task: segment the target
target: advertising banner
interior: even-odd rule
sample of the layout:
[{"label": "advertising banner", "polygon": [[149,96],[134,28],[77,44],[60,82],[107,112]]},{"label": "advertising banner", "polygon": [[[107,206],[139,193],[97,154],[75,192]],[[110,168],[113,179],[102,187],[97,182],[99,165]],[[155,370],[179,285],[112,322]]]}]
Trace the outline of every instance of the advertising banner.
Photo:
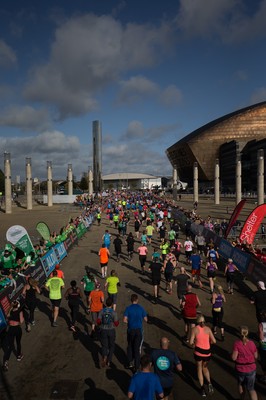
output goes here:
[{"label": "advertising banner", "polygon": [[87,230],[83,222],[82,222],[77,226],[76,230],[78,238],[79,240],[87,231]]},{"label": "advertising banner", "polygon": [[36,224],[36,229],[40,235],[41,235],[44,240],[50,241],[50,230],[48,226],[45,222],[40,222]]},{"label": "advertising banner", "polygon": [[245,222],[240,234],[239,238],[241,242],[244,242],[248,244],[252,244],[254,240],[256,234],[266,214],[266,204],[262,204],[254,209],[250,214]]},{"label": "advertising banner", "polygon": [[225,237],[226,239],[229,234],[237,219],[237,218],[241,211],[246,201],[246,199],[242,199],[236,206],[233,212],[229,221],[227,229],[225,235]]},{"label": "advertising banner", "polygon": [[6,320],[3,312],[0,307],[0,333],[7,325]]},{"label": "advertising banner", "polygon": [[27,232],[25,228],[19,225],[14,225],[7,230],[6,235],[6,239],[14,245],[19,249],[23,251],[26,255],[30,255],[28,254],[33,251],[35,254],[35,251],[33,245]]},{"label": "advertising banner", "polygon": [[41,261],[46,277],[50,277],[49,276],[55,268],[56,264],[58,264],[58,259],[54,250],[54,248],[51,248],[42,258],[41,256]]},{"label": "advertising banner", "polygon": [[63,242],[56,244],[53,248],[58,260],[59,263],[63,258],[65,258],[67,256],[67,252]]},{"label": "advertising banner", "polygon": [[38,259],[35,264],[35,266],[32,266],[27,269],[26,274],[34,279],[39,282],[39,287],[43,285],[46,280],[46,277],[43,266],[40,259]]}]

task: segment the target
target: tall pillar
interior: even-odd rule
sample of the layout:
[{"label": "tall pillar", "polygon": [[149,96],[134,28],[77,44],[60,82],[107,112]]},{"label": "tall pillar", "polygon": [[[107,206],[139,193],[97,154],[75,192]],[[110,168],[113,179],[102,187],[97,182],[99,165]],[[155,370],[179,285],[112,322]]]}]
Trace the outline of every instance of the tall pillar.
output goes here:
[{"label": "tall pillar", "polygon": [[193,171],[193,203],[198,202],[198,163],[196,162],[194,162]]},{"label": "tall pillar", "polygon": [[258,166],[257,167],[257,204],[259,205],[264,204],[264,151],[263,149],[259,149],[257,155]]},{"label": "tall pillar", "polygon": [[32,210],[32,177],[31,162],[31,158],[26,158],[26,185],[27,203],[27,208],[28,210]]},{"label": "tall pillar", "polygon": [[242,197],[242,170],[241,157],[239,154],[236,159],[236,205],[241,201]]},{"label": "tall pillar", "polygon": [[175,166],[173,169],[173,200],[177,200],[177,170]]},{"label": "tall pillar", "polygon": [[93,194],[93,173],[91,167],[89,167],[88,178],[88,191],[90,196],[94,195]]},{"label": "tall pillar", "polygon": [[73,177],[72,164],[68,164],[68,171],[67,175],[68,187],[68,195],[73,195]]},{"label": "tall pillar", "polygon": [[5,213],[7,214],[11,214],[12,212],[12,193],[11,174],[11,158],[10,153],[6,152],[4,154],[4,166],[5,186]]},{"label": "tall pillar", "polygon": [[216,159],[215,162],[215,172],[214,195],[214,201],[216,205],[220,204],[220,174],[219,159]]},{"label": "tall pillar", "polygon": [[47,203],[48,207],[53,206],[53,196],[52,179],[52,163],[51,161],[47,161]]}]

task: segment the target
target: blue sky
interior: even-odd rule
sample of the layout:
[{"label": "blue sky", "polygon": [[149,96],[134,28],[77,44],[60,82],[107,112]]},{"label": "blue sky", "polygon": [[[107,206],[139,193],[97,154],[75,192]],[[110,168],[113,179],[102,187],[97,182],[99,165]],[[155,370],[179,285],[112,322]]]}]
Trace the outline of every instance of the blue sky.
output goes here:
[{"label": "blue sky", "polygon": [[167,148],[192,131],[217,118],[246,106],[266,100],[266,40],[266,0],[168,0],[153,2],[149,0],[126,0],[122,1],[104,0],[57,0],[35,1],[31,0],[15,1],[11,0],[0,4],[0,157],[3,170],[3,151],[11,152],[12,163],[12,180],[18,175],[25,181],[25,157],[32,157],[32,177],[46,179],[46,161],[53,161],[53,179],[66,178],[68,163],[72,163],[74,176],[78,181],[92,163],[92,121],[100,120],[102,124],[103,151],[103,174],[119,172],[137,172],[164,175],[172,175],[172,168],[165,154]]}]

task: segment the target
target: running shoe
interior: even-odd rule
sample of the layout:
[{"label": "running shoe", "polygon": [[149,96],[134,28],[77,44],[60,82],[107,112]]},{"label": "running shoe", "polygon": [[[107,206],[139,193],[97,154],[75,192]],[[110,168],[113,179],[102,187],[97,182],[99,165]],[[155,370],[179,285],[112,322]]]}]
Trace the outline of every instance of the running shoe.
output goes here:
[{"label": "running shoe", "polygon": [[34,320],[29,323],[33,326],[35,326],[35,321]]},{"label": "running shoe", "polygon": [[213,394],[214,393],[214,389],[212,384],[210,382],[208,385],[208,390],[209,394]]},{"label": "running shoe", "polygon": [[74,325],[73,324],[70,328],[70,330],[73,330],[71,331],[76,332],[76,329]]},{"label": "running shoe", "polygon": [[22,355],[18,355],[17,357],[17,361],[21,362],[20,361],[24,358],[24,355],[20,354]]},{"label": "running shoe", "polygon": [[201,396],[203,397],[207,397],[207,396],[206,392],[204,388],[202,388],[201,391]]},{"label": "running shoe", "polygon": [[58,325],[56,321],[53,321],[52,326],[53,327],[57,327]]}]

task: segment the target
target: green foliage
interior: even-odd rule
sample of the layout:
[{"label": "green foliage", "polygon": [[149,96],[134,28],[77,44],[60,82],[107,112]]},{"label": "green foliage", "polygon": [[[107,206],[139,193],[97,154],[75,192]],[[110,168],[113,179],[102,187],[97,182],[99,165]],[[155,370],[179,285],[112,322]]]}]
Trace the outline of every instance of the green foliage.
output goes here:
[{"label": "green foliage", "polygon": [[86,178],[87,177],[82,177],[79,185],[79,188],[83,190],[84,191],[88,190],[88,182]]}]

